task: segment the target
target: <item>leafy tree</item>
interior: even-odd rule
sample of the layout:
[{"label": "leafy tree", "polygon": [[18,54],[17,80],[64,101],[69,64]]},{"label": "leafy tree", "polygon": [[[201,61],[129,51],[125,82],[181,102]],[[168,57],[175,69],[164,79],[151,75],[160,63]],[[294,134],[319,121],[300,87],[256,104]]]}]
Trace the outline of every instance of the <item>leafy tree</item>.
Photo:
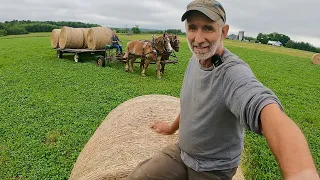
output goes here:
[{"label": "leafy tree", "polygon": [[290,40],[286,43],[286,47],[296,49],[307,51],[313,52],[320,53],[320,48],[317,48],[312,45],[309,43],[301,42],[297,42]]},{"label": "leafy tree", "polygon": [[29,33],[25,28],[17,26],[16,24],[15,26],[11,26],[7,28],[6,29],[6,30],[9,36],[10,35],[16,35],[23,34],[27,34]]},{"label": "leafy tree", "polygon": [[0,23],[0,29],[5,29],[5,24],[1,22]]},{"label": "leafy tree", "polygon": [[259,33],[257,37],[257,40],[263,44],[267,44],[268,40],[269,42],[269,38],[266,34],[260,33]]},{"label": "leafy tree", "polygon": [[165,31],[169,34],[182,34],[181,29],[168,29]]},{"label": "leafy tree", "polygon": [[245,36],[245,39],[251,41],[255,41],[257,39],[252,37],[246,36]]},{"label": "leafy tree", "polygon": [[286,35],[275,32],[273,33],[267,34],[259,33],[257,37],[257,41],[258,41],[264,44],[267,44],[269,40],[274,41],[280,41],[285,47],[285,45],[290,39],[290,37]]},{"label": "leafy tree", "polygon": [[6,36],[7,35],[7,31],[3,29],[0,29],[0,38],[2,36]]},{"label": "leafy tree", "polygon": [[134,34],[140,34],[141,33],[140,29],[136,26],[137,27],[132,27],[132,29],[131,29]]},{"label": "leafy tree", "polygon": [[76,28],[87,28],[101,26],[97,24],[92,24],[79,22],[59,21],[60,22],[50,21],[36,21],[24,20],[20,21],[13,19],[15,20],[10,21],[6,21],[3,23],[0,22],[0,29],[5,29],[8,35],[22,34],[26,34],[32,32],[50,32],[54,29],[59,29],[65,26]]}]

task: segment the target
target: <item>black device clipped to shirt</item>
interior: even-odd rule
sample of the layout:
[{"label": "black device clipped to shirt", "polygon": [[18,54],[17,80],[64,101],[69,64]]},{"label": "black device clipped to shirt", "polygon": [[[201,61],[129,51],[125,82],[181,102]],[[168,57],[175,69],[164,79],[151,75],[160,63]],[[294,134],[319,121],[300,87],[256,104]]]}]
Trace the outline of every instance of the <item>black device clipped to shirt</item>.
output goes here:
[{"label": "black device clipped to shirt", "polygon": [[215,67],[217,67],[223,63],[221,57],[217,54],[216,54],[211,57],[211,61]]}]

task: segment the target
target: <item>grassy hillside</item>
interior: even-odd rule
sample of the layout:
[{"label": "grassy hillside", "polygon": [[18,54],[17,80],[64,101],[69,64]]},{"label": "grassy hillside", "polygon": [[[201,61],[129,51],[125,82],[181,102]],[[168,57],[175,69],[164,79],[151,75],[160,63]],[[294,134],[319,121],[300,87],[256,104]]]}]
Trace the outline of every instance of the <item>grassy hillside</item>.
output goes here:
[{"label": "grassy hillside", "polygon": [[[66,55],[64,60],[56,58],[56,52],[50,48],[50,40],[49,33],[40,33],[21,36],[11,36],[0,38],[0,179],[67,179],[79,153],[105,117],[110,111],[123,102],[134,97],[147,94],[164,94],[179,97],[181,85],[188,60],[191,56],[185,37],[180,37],[181,43],[180,53],[177,53],[180,62],[175,65],[171,64],[166,66],[166,72],[160,81],[156,78],[155,65],[150,65],[145,77],[141,77],[138,65],[135,66],[135,73],[131,74],[124,71],[124,65],[116,62],[109,67],[101,68],[96,66],[92,57],[86,57],[86,61],[82,63],[74,63],[72,55]],[[311,65],[312,53],[294,50],[227,40],[225,46],[244,60],[250,65],[258,79],[277,94],[285,108],[286,113],[297,123],[306,136],[318,169],[320,171],[320,123],[319,118],[320,110],[319,106],[320,102],[320,66]],[[244,170],[247,179],[281,179],[280,173],[273,156],[263,137],[247,132],[245,141]],[[151,35],[141,35],[127,36],[119,35],[126,45],[127,41],[134,39],[151,39]]]}]

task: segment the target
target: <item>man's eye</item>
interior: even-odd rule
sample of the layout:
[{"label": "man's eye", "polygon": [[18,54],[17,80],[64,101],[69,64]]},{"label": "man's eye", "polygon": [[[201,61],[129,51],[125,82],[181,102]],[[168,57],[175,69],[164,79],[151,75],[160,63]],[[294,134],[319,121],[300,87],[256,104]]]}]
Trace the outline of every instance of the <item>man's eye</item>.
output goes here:
[{"label": "man's eye", "polygon": [[189,31],[196,31],[198,29],[195,27],[189,27],[189,29],[188,27]]},{"label": "man's eye", "polygon": [[203,30],[205,32],[214,32],[215,31],[214,28],[210,27],[204,27]]}]

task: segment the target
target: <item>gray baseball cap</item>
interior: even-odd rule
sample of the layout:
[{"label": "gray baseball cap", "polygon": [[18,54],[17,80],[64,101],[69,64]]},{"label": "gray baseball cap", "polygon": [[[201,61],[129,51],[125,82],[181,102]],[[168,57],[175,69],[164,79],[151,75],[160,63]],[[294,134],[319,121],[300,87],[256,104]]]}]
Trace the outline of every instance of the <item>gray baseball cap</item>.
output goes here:
[{"label": "gray baseball cap", "polygon": [[226,20],[226,14],[224,9],[220,2],[219,2],[215,0],[195,0],[193,1],[187,5],[187,9],[185,13],[183,15],[181,19],[181,21],[184,21],[187,17],[191,11],[200,11],[212,20],[215,21],[219,20],[221,18],[225,24]]}]

